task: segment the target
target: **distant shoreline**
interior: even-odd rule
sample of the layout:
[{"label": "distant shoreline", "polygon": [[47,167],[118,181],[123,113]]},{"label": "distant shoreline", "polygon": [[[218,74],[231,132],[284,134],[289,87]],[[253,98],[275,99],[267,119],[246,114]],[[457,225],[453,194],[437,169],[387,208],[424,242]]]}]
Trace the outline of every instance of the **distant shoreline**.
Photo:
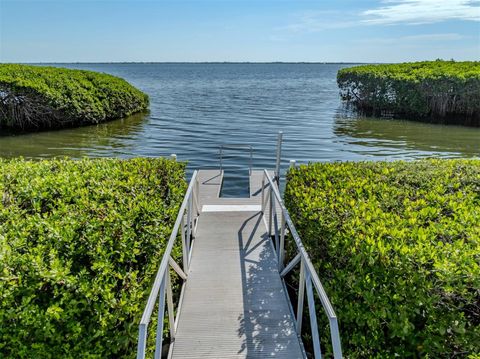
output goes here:
[{"label": "distant shoreline", "polygon": [[[366,64],[381,64],[379,63],[357,62],[214,62],[216,61],[208,62],[149,62],[123,62],[118,62],[17,62],[20,64],[37,64],[41,65],[58,64],[320,64],[343,65]],[[4,64],[9,64],[13,62],[0,62]]]}]

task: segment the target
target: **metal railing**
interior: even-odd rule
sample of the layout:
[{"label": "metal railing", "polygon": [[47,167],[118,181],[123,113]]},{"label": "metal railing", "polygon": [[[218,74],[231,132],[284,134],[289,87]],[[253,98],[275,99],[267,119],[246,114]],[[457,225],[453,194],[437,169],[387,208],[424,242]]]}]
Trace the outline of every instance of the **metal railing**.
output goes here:
[{"label": "metal railing", "polygon": [[[178,322],[178,313],[176,318],[174,306],[170,272],[170,266],[178,276],[184,280],[181,291],[177,311],[179,313],[182,302],[184,289],[188,274],[188,269],[192,252],[193,240],[195,236],[199,211],[197,171],[195,171],[192,176],[186,193],[182,203],[158,270],[144,311],[139,326],[139,334],[137,352],[137,359],[144,359],[146,350],[148,331],[148,327],[156,301],[158,300],[158,318],[156,332],[156,343],[154,357],[156,359],[160,359],[162,354],[163,327],[165,311],[165,299],[167,303],[167,312],[169,320],[170,332],[170,337],[172,342],[174,341]],[[181,232],[183,263],[183,269],[171,256],[172,250],[177,239],[179,230]]]},{"label": "metal railing", "polygon": [[220,172],[221,171],[223,170],[223,153],[225,149],[248,149],[250,154],[249,161],[249,174],[250,176],[252,172],[253,162],[253,149],[252,145],[246,144],[221,144],[219,148]]},{"label": "metal railing", "polygon": [[[306,290],[315,359],[322,357],[315,306],[314,287],[329,321],[331,341],[333,349],[334,359],[342,358],[342,353],[340,337],[337,318],[335,312],[298,234],[283,201],[276,183],[271,177],[266,169],[264,175],[262,182],[262,212],[265,217],[267,203],[269,203],[268,216],[268,227],[269,235],[272,236],[272,226],[276,253],[278,261],[280,275],[285,285],[285,276],[300,263],[300,272],[296,318],[296,327],[298,335],[301,335],[304,304],[305,290]],[[286,265],[284,265],[285,255],[285,238],[287,226],[295,243],[297,251],[296,256]],[[280,221],[279,221],[276,207],[278,203],[280,210]]]}]

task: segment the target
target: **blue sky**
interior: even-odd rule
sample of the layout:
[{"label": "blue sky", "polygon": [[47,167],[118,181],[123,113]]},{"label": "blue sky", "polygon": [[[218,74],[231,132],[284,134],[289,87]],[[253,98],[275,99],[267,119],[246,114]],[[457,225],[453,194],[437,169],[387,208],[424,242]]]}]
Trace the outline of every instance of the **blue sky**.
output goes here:
[{"label": "blue sky", "polygon": [[150,1],[134,0],[58,0],[54,1],[32,0],[0,0],[0,62],[100,62],[123,61],[278,61],[339,62],[392,62],[426,60],[439,58],[461,60],[480,60],[480,0],[319,0],[315,1],[295,0],[220,0],[213,1],[155,0]]}]

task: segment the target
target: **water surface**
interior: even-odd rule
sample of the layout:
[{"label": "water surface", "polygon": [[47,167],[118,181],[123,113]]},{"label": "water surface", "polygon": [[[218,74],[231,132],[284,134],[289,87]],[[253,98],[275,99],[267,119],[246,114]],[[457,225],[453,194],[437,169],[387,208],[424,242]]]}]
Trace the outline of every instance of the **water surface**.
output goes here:
[{"label": "water surface", "polygon": [[[248,143],[254,146],[254,167],[272,167],[274,163],[276,135],[279,130],[284,131],[283,166],[292,158],[300,162],[316,161],[377,160],[412,159],[426,157],[471,157],[480,155],[480,128],[435,125],[398,120],[370,119],[357,117],[342,107],[336,83],[336,73],[340,68],[352,65],[326,64],[62,64],[57,66],[86,69],[104,72],[122,77],[150,95],[150,112],[96,126],[11,136],[0,136],[0,157],[50,158],[55,156],[96,157],[168,156],[174,152],[180,160],[189,160],[189,168],[217,167],[219,162],[218,148],[221,143]],[[223,162],[228,169],[248,166],[248,151],[226,151]]]}]

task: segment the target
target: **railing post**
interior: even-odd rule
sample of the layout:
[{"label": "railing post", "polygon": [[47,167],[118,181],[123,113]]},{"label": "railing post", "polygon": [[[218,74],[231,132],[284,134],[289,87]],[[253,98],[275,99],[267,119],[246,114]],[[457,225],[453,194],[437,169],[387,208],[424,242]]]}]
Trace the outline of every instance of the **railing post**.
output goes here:
[{"label": "railing post", "polygon": [[197,217],[199,215],[201,210],[200,206],[199,189],[199,184],[198,179],[196,179],[195,184],[194,190],[196,197],[196,202],[197,207],[196,209],[197,213]]},{"label": "railing post", "polygon": [[172,340],[173,341],[175,337],[175,319],[174,315],[173,296],[171,282],[171,278],[169,268],[167,268],[166,276],[167,282],[166,292],[167,296],[167,309],[169,321],[170,332],[170,336]]},{"label": "railing post", "polygon": [[334,319],[330,321],[330,327],[332,344],[333,348],[334,356],[335,359],[342,359],[343,357],[341,346],[340,336],[339,331],[337,318],[334,318]]},{"label": "railing post", "polygon": [[249,176],[253,175],[252,174],[253,164],[253,149],[251,145],[249,147],[250,151],[250,155],[249,172]]},{"label": "railing post", "polygon": [[188,254],[190,254],[191,239],[192,229],[192,221],[193,203],[192,196],[189,197],[187,208],[187,236],[188,250]]},{"label": "railing post", "polygon": [[296,161],[294,160],[290,160],[290,166],[288,167],[293,168],[297,167],[296,166]]},{"label": "railing post", "polygon": [[171,154],[171,156],[170,156],[172,160],[176,161],[177,159],[177,155],[175,154]]},{"label": "railing post", "polygon": [[223,146],[220,146],[219,152],[220,162],[220,173],[222,173],[223,167]]},{"label": "railing post", "polygon": [[279,130],[278,135],[277,142],[276,161],[276,167],[275,171],[276,181],[279,188],[280,186],[280,176],[281,156],[281,152],[283,136],[283,132]]},{"label": "railing post", "polygon": [[145,357],[146,346],[147,336],[147,325],[141,324],[140,323],[139,330],[139,336],[137,350],[137,359],[144,359]]},{"label": "railing post", "polygon": [[183,270],[186,274],[188,271],[188,266],[189,268],[188,261],[189,257],[188,252],[188,244],[186,239],[185,230],[185,226],[184,213],[182,213],[182,218],[180,226],[182,240],[182,244],[183,264]]},{"label": "railing post", "polygon": [[283,270],[284,265],[285,249],[285,232],[286,222],[285,217],[283,211],[281,213],[281,229],[280,238],[279,255],[278,259],[279,271]]},{"label": "railing post", "polygon": [[318,328],[314,298],[312,284],[310,273],[307,272],[306,276],[307,296],[308,305],[312,338],[314,350],[315,359],[321,359],[322,357]]},{"label": "railing post", "polygon": [[262,182],[261,203],[261,207],[262,213],[264,216],[265,209],[265,205],[264,201],[265,197],[265,175],[263,175]]},{"label": "railing post", "polygon": [[301,334],[302,326],[303,308],[304,304],[305,284],[305,267],[303,258],[302,257],[300,267],[299,288],[298,296],[297,311],[297,332],[299,336]]},{"label": "railing post", "polygon": [[270,182],[269,200],[269,231],[268,231],[270,238],[272,234],[272,227],[273,205],[273,197],[274,197],[272,188],[272,184]]},{"label": "railing post", "polygon": [[156,359],[160,359],[162,351],[163,331],[164,314],[165,306],[165,285],[166,279],[164,275],[159,291],[159,295],[158,316],[156,336],[156,343],[154,357]]},{"label": "railing post", "polygon": [[195,210],[194,215],[192,219],[192,234],[195,239],[196,235],[196,231],[197,227],[195,222],[197,219],[197,225],[198,223],[198,217],[200,213],[199,194],[198,187],[199,189],[198,182],[196,179],[195,184],[192,193],[193,198],[194,210]]}]

